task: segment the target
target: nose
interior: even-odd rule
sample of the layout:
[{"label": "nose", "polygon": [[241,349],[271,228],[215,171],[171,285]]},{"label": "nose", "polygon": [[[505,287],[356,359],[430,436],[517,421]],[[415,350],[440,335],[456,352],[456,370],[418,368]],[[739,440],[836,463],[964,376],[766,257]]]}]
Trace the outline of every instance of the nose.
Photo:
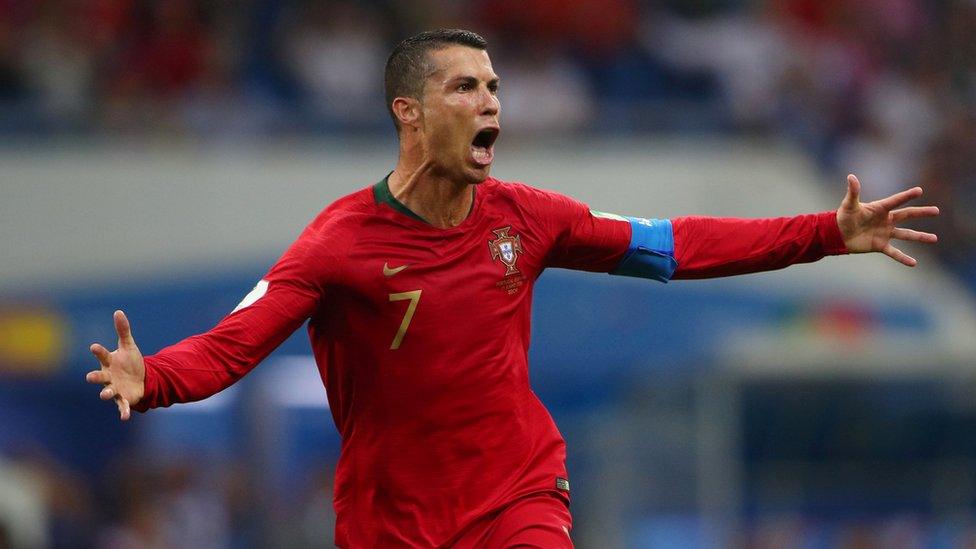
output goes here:
[{"label": "nose", "polygon": [[481,115],[497,116],[500,110],[500,104],[497,95],[486,89],[485,89],[482,95],[482,104]]}]

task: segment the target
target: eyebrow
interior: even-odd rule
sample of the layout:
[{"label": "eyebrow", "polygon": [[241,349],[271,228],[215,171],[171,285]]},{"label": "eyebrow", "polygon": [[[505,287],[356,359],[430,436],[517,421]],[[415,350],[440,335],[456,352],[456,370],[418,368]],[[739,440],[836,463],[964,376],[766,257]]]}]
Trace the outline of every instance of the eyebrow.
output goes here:
[{"label": "eyebrow", "polygon": [[[458,76],[449,80],[447,84],[459,83],[457,82],[472,83],[476,83],[479,79],[473,76],[468,75],[464,76]],[[496,76],[487,82],[489,86],[493,85],[498,86],[500,83],[500,78]]]}]

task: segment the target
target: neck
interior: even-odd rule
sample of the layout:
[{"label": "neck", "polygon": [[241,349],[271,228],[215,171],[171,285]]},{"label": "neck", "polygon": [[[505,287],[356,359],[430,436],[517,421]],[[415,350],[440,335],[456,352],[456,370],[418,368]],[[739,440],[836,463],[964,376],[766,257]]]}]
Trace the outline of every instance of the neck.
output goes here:
[{"label": "neck", "polygon": [[388,181],[391,194],[402,204],[432,225],[441,228],[450,228],[458,225],[469,215],[473,202],[473,184],[459,183],[446,177],[435,174],[429,161],[410,163],[402,155]]}]

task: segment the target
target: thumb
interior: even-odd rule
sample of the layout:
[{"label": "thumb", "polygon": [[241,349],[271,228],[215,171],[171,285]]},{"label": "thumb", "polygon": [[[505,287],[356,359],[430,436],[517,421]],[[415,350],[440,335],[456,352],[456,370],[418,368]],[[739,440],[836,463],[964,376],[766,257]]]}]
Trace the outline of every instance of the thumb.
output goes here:
[{"label": "thumb", "polygon": [[841,207],[847,209],[855,209],[859,203],[860,191],[861,189],[859,179],[853,174],[849,174],[847,177],[847,192],[841,204]]},{"label": "thumb", "polygon": [[123,311],[117,309],[114,313],[114,320],[115,328],[117,332],[119,340],[119,347],[127,346],[136,346],[131,332],[131,328],[128,320]]}]

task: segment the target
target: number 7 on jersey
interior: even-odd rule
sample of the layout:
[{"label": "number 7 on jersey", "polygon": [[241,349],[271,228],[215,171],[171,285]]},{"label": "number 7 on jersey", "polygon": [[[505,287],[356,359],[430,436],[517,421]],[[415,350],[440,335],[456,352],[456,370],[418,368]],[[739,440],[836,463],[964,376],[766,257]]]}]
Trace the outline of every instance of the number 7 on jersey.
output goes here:
[{"label": "number 7 on jersey", "polygon": [[422,291],[418,290],[389,294],[389,302],[408,300],[410,301],[398,330],[390,346],[390,350],[395,350],[399,348],[416,310]]}]

